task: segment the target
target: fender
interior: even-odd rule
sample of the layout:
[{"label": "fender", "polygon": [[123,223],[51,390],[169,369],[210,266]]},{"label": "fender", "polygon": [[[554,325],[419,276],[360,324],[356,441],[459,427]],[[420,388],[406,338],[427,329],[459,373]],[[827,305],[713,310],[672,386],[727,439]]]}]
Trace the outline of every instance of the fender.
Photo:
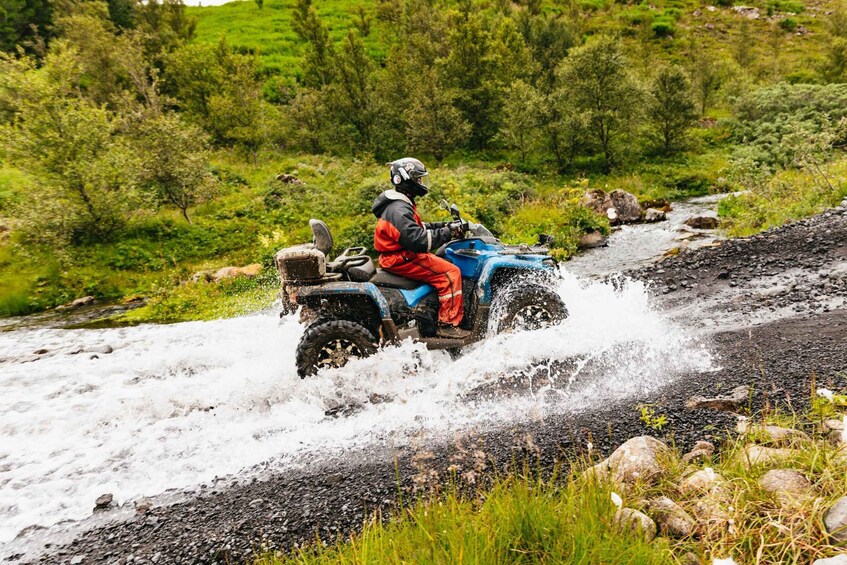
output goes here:
[{"label": "fender", "polygon": [[494,275],[498,270],[506,268],[513,270],[544,272],[549,272],[553,270],[550,265],[544,262],[548,257],[544,256],[527,254],[528,255],[500,255],[489,258],[485,263],[481,271],[477,284],[477,291],[480,305],[490,305],[492,296],[491,282]]},{"label": "fender", "polygon": [[370,297],[374,302],[382,319],[390,319],[391,316],[388,303],[384,297],[373,283],[340,282],[331,282],[322,284],[318,286],[309,286],[299,287],[296,292],[297,298],[299,303],[300,298],[318,298],[322,296],[354,295]]}]

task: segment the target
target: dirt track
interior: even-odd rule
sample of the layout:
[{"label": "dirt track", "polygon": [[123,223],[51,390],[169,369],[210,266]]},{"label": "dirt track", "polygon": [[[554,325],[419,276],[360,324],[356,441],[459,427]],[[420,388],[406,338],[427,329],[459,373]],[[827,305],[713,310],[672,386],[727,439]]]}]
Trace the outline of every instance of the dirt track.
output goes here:
[{"label": "dirt track", "polygon": [[[548,466],[564,454],[583,449],[589,439],[604,454],[631,436],[646,433],[635,404],[649,402],[667,417],[675,442],[683,448],[697,440],[719,435],[734,427],[734,416],[707,410],[687,410],[684,401],[695,394],[710,396],[743,384],[754,386],[753,410],[765,404],[788,403],[801,409],[808,401],[812,371],[820,386],[847,389],[847,208],[841,207],[818,217],[777,229],[753,238],[724,242],[721,246],[684,254],[632,275],[652,282],[662,304],[679,320],[706,333],[720,359],[720,371],[689,375],[647,398],[632,399],[583,416],[551,418],[525,426],[502,429],[478,438],[492,465],[508,465],[518,455],[538,456]],[[56,549],[40,562],[116,563],[177,563],[242,562],[261,547],[289,547],[319,535],[327,540],[356,528],[376,507],[390,509],[396,500],[398,474],[404,487],[410,487],[416,473],[410,449],[395,453],[371,449],[350,454],[341,461],[323,462],[305,470],[277,475],[247,484],[223,483],[203,491],[203,495],[171,506],[157,507],[131,520],[87,532],[69,546]],[[447,444],[433,447],[435,457],[429,464],[443,472],[457,448]]]}]

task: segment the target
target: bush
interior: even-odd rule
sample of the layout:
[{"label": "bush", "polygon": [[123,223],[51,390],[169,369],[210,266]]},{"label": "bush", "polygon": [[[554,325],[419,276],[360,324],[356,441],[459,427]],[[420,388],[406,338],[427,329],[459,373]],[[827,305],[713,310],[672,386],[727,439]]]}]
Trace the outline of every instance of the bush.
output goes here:
[{"label": "bush", "polygon": [[665,16],[661,16],[652,22],[651,29],[657,37],[666,37],[674,35],[675,31],[675,20]]},{"label": "bush", "polygon": [[769,13],[780,12],[799,14],[803,12],[805,7],[803,3],[797,0],[772,0],[767,7]]},{"label": "bush", "polygon": [[797,28],[799,24],[795,19],[791,18],[787,18],[779,21],[779,26],[784,30],[789,32],[793,32]]}]

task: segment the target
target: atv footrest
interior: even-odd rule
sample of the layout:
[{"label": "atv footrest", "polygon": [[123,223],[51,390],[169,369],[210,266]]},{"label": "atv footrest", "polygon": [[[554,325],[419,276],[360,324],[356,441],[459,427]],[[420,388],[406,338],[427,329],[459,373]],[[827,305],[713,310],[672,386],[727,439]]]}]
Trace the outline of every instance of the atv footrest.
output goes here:
[{"label": "atv footrest", "polygon": [[440,338],[438,337],[422,338],[419,341],[425,344],[427,348],[431,350],[442,349],[460,348],[471,344],[478,341],[478,337],[471,335],[466,338],[457,339],[455,338]]}]

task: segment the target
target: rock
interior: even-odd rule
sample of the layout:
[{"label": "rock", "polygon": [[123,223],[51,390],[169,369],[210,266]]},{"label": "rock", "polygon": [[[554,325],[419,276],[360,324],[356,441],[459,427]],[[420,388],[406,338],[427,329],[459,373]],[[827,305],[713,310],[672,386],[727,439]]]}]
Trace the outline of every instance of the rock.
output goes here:
[{"label": "rock", "polygon": [[34,350],[32,354],[35,355],[43,355],[49,352],[49,350],[42,348],[40,349]]},{"label": "rock", "polygon": [[679,538],[687,537],[693,534],[695,530],[696,523],[692,517],[681,507],[668,497],[663,496],[648,501],[647,507],[648,513],[656,522],[663,534]]},{"label": "rock", "polygon": [[243,276],[249,277],[253,277],[257,276],[262,272],[263,268],[262,264],[255,263],[257,264],[251,264],[241,268],[239,273]]},{"label": "rock", "polygon": [[193,274],[190,280],[194,283],[203,282],[211,282],[214,280],[214,276],[215,272],[210,270],[204,270]]},{"label": "rock", "polygon": [[666,213],[662,210],[654,208],[648,208],[645,213],[644,217],[644,221],[649,223],[662,221],[666,220]]},{"label": "rock", "polygon": [[815,560],[811,565],[847,565],[847,553],[828,558],[824,558]]},{"label": "rock", "polygon": [[592,474],[601,480],[610,477],[613,482],[623,484],[634,484],[637,480],[649,485],[665,473],[662,459],[670,458],[670,450],[664,443],[650,436],[639,436],[629,440],[613,452],[610,457],[589,469],[585,474]]},{"label": "rock", "polygon": [[113,501],[113,495],[109,492],[98,497],[95,502],[95,511],[104,510],[110,507]]},{"label": "rock", "polygon": [[588,249],[608,246],[608,238],[598,231],[591,231],[581,236],[578,245],[578,249]]},{"label": "rock", "polygon": [[655,537],[657,529],[656,523],[646,514],[630,508],[620,508],[617,512],[614,518],[614,524],[622,530],[627,530],[637,534],[642,533],[646,541],[650,541]]},{"label": "rock", "polygon": [[636,197],[632,194],[622,190],[615,190],[608,194],[599,188],[586,192],[581,200],[581,204],[599,214],[605,214],[613,224],[637,222],[641,220],[644,213]]},{"label": "rock", "polygon": [[750,391],[750,387],[746,385],[742,385],[732,390],[729,395],[724,395],[711,398],[707,398],[699,395],[690,398],[686,403],[686,408],[693,409],[708,408],[721,411],[737,412],[749,399]]},{"label": "rock", "polygon": [[759,481],[759,485],[766,491],[770,493],[778,500],[783,503],[788,503],[812,494],[813,486],[800,472],[792,469],[774,469],[767,472]]},{"label": "rock", "polygon": [[148,512],[152,509],[153,505],[152,499],[146,497],[138,500],[134,503],[135,508],[136,512],[140,514],[144,514]]},{"label": "rock", "polygon": [[748,19],[759,19],[759,12],[757,8],[744,6],[735,6],[731,9],[737,13],[742,16]]},{"label": "rock", "polygon": [[746,419],[740,419],[736,427],[738,432],[751,437],[756,443],[784,447],[789,446],[795,443],[809,440],[809,436],[802,431],[798,430],[771,425],[750,425]]},{"label": "rock", "polygon": [[86,297],[79,298],[71,302],[61,306],[57,307],[57,310],[66,310],[79,308],[84,306],[88,306],[94,304],[96,300],[94,296],[84,296]]},{"label": "rock", "polygon": [[714,229],[718,227],[720,221],[716,218],[711,216],[696,216],[688,219],[684,222],[686,225],[695,229]]},{"label": "rock", "polygon": [[251,264],[244,267],[224,267],[215,272],[211,277],[212,281],[217,282],[226,279],[234,278],[239,276],[254,277],[261,273],[263,268],[261,264]]},{"label": "rock", "polygon": [[716,489],[720,489],[725,482],[723,477],[712,469],[707,467],[707,468],[694,472],[679,483],[679,490],[684,494],[712,494]]},{"label": "rock", "polygon": [[796,452],[790,449],[765,447],[758,445],[749,445],[735,455],[735,463],[750,466],[762,464],[769,464],[781,462],[793,456]]},{"label": "rock", "polygon": [[72,557],[70,561],[70,565],[78,565],[84,562],[85,556],[83,555],[76,555]]},{"label": "rock", "polygon": [[291,174],[283,173],[279,174],[275,177],[277,181],[287,184],[303,184],[303,182],[295,176]]},{"label": "rock", "polygon": [[93,353],[104,354],[110,354],[114,351],[112,347],[113,346],[107,345],[109,344],[97,347],[88,350]]},{"label": "rock", "polygon": [[700,460],[705,459],[714,453],[714,445],[705,441],[698,441],[692,450],[684,455],[682,459],[684,463],[688,463],[700,459]]},{"label": "rock", "polygon": [[824,518],[824,524],[828,533],[838,542],[843,542],[847,541],[847,496],[843,496],[835,502],[826,514]]},{"label": "rock", "polygon": [[644,213],[635,195],[618,189],[613,191],[608,195],[617,213],[618,221],[622,223],[628,223],[640,221],[643,217]]}]

